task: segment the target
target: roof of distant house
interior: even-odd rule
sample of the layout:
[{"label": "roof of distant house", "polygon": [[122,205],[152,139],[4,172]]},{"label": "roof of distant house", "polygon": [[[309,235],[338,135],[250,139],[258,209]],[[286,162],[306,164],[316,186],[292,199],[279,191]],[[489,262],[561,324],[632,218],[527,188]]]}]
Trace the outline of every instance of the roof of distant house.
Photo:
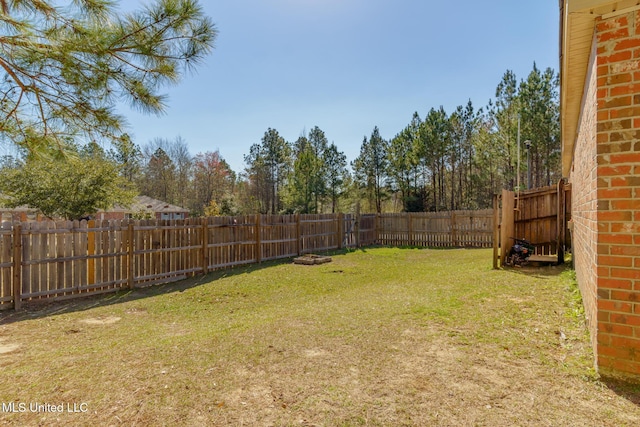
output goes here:
[{"label": "roof of distant house", "polygon": [[[125,207],[117,205],[112,208],[107,210],[107,212],[122,212],[126,213],[144,211],[166,213],[186,213],[190,211],[177,205],[173,205],[163,201],[146,196],[136,196],[134,199],[134,203],[129,207]],[[0,212],[36,211],[31,207],[24,205],[13,208],[9,208],[0,206]]]},{"label": "roof of distant house", "polygon": [[184,213],[190,212],[189,210],[179,206],[170,204],[166,202],[146,196],[136,196],[133,204],[129,207],[115,206],[107,211],[110,212],[125,212],[127,213],[132,212],[145,211],[165,213],[173,212]]}]

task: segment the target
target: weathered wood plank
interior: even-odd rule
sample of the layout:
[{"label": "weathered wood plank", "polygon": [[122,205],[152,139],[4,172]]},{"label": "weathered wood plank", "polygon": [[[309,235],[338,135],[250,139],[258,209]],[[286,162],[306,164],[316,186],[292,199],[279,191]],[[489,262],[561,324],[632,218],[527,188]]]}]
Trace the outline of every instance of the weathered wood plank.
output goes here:
[{"label": "weathered wood plank", "polygon": [[[0,226],[0,266],[1,272],[0,281],[0,300],[8,302],[12,301],[12,296],[13,292],[12,285],[12,269],[13,265],[12,260],[12,247],[13,243],[12,224],[11,222],[3,222]],[[0,304],[0,308],[4,305]]]}]

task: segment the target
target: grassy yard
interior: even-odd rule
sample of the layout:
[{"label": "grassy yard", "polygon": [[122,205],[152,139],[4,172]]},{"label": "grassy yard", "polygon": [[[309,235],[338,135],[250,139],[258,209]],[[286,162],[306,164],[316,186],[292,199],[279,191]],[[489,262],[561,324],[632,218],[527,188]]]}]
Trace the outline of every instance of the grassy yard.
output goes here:
[{"label": "grassy yard", "polygon": [[[24,413],[0,413],[0,423],[11,425],[147,425],[346,426],[515,425],[636,426],[640,424],[640,389],[599,382],[594,372],[589,341],[570,272],[561,267],[532,268],[492,271],[490,250],[431,250],[376,248],[333,255],[333,262],[317,266],[271,263],[225,271],[173,284],[132,292],[0,314],[0,402],[23,403]],[[30,404],[64,405],[79,412],[30,412]]]}]

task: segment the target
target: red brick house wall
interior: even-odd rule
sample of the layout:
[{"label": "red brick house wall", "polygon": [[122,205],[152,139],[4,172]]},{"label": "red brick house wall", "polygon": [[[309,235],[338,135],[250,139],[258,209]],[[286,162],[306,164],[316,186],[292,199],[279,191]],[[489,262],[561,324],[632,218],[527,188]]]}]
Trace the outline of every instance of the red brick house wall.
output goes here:
[{"label": "red brick house wall", "polygon": [[[596,164],[589,177],[587,170],[583,170],[581,176],[576,175],[574,181],[587,191],[592,191],[594,183],[597,189],[597,268],[595,272],[586,268],[581,274],[595,274],[597,286],[597,361],[600,372],[606,374],[625,373],[640,376],[640,10],[634,10],[604,19],[599,17],[596,21],[596,71],[597,107]],[[578,152],[576,147],[575,159],[593,155],[587,147],[587,153]],[[585,299],[585,307],[592,296],[587,292]]]},{"label": "red brick house wall", "polygon": [[572,216],[573,228],[572,233],[573,247],[580,250],[574,250],[573,257],[576,274],[583,300],[586,318],[589,328],[594,351],[597,357],[597,336],[598,325],[597,306],[598,302],[597,293],[597,181],[595,177],[597,173],[597,100],[596,96],[597,86],[596,50],[594,44],[590,58],[583,100],[583,106],[578,127],[578,136],[575,147],[575,154],[572,171],[569,179],[572,184]]}]

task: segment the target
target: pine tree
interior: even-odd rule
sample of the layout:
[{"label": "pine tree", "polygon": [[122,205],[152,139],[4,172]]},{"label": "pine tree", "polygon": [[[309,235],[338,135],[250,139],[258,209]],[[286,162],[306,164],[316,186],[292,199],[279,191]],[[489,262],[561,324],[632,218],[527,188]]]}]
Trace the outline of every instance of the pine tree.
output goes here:
[{"label": "pine tree", "polygon": [[323,131],[316,125],[309,133],[308,138],[313,157],[312,184],[312,188],[314,199],[314,212],[317,213],[321,210],[320,204],[327,193],[326,170],[327,169],[325,153],[328,148],[328,141]]},{"label": "pine tree", "polygon": [[338,201],[344,192],[344,186],[349,174],[347,168],[347,162],[345,154],[339,151],[337,147],[334,143],[331,143],[324,152],[325,178],[327,194],[331,203],[331,212],[335,213],[338,208]]},{"label": "pine tree", "polygon": [[520,109],[516,77],[512,70],[507,70],[496,89],[496,99],[495,103],[489,106],[489,112],[493,127],[492,132],[495,137],[494,143],[498,148],[498,152],[501,164],[502,184],[501,188],[511,189],[515,189],[517,180],[516,177],[517,157],[518,149],[517,145],[518,139],[518,117]]},{"label": "pine tree", "polygon": [[288,191],[290,199],[288,209],[293,212],[297,212],[305,214],[313,212],[312,206],[314,201],[314,170],[316,162],[315,154],[307,137],[305,136],[300,136],[293,145],[293,165]]},{"label": "pine tree", "polygon": [[360,154],[352,163],[355,181],[365,192],[369,201],[370,209],[378,213],[382,213],[382,202],[387,196],[385,189],[387,183],[388,171],[388,143],[380,136],[378,127],[376,125],[369,139],[365,136],[360,150]]},{"label": "pine tree", "polygon": [[447,114],[442,106],[437,110],[432,108],[428,113],[420,128],[420,144],[418,153],[423,169],[425,186],[429,176],[431,181],[430,192],[432,195],[432,201],[429,206],[425,206],[425,210],[433,210],[435,211],[447,209],[446,198],[446,185],[445,181],[446,175],[445,157],[449,149],[450,141],[450,123]]},{"label": "pine tree", "polygon": [[278,214],[283,206],[281,190],[284,186],[290,170],[291,156],[291,148],[288,142],[280,136],[277,130],[269,128],[265,133],[260,144],[255,144],[250,147],[250,154],[244,157],[247,165],[246,172],[254,192],[254,196],[258,202],[260,213]]},{"label": "pine tree", "polygon": [[128,134],[124,134],[111,143],[113,147],[109,152],[109,157],[121,166],[121,173],[129,182],[133,182],[140,172],[141,166],[142,153],[139,147],[133,142]]},{"label": "pine tree", "polygon": [[530,154],[531,160],[533,187],[549,186],[560,178],[560,141],[558,95],[558,77],[550,67],[541,73],[534,62],[533,69],[527,78],[520,83],[519,94],[521,109],[522,133],[531,143]]},{"label": "pine tree", "polygon": [[116,3],[109,0],[76,0],[63,7],[53,0],[0,0],[0,68],[4,71],[0,86],[0,128],[2,136],[30,150],[58,149],[81,137],[87,140],[116,139],[123,129],[123,119],[113,109],[118,101],[124,100],[142,111],[156,113],[163,112],[167,98],[159,92],[164,86],[177,83],[184,69],[196,65],[212,48],[217,32],[209,17],[205,16],[197,0],[157,0],[141,11],[123,14],[116,9]]}]

